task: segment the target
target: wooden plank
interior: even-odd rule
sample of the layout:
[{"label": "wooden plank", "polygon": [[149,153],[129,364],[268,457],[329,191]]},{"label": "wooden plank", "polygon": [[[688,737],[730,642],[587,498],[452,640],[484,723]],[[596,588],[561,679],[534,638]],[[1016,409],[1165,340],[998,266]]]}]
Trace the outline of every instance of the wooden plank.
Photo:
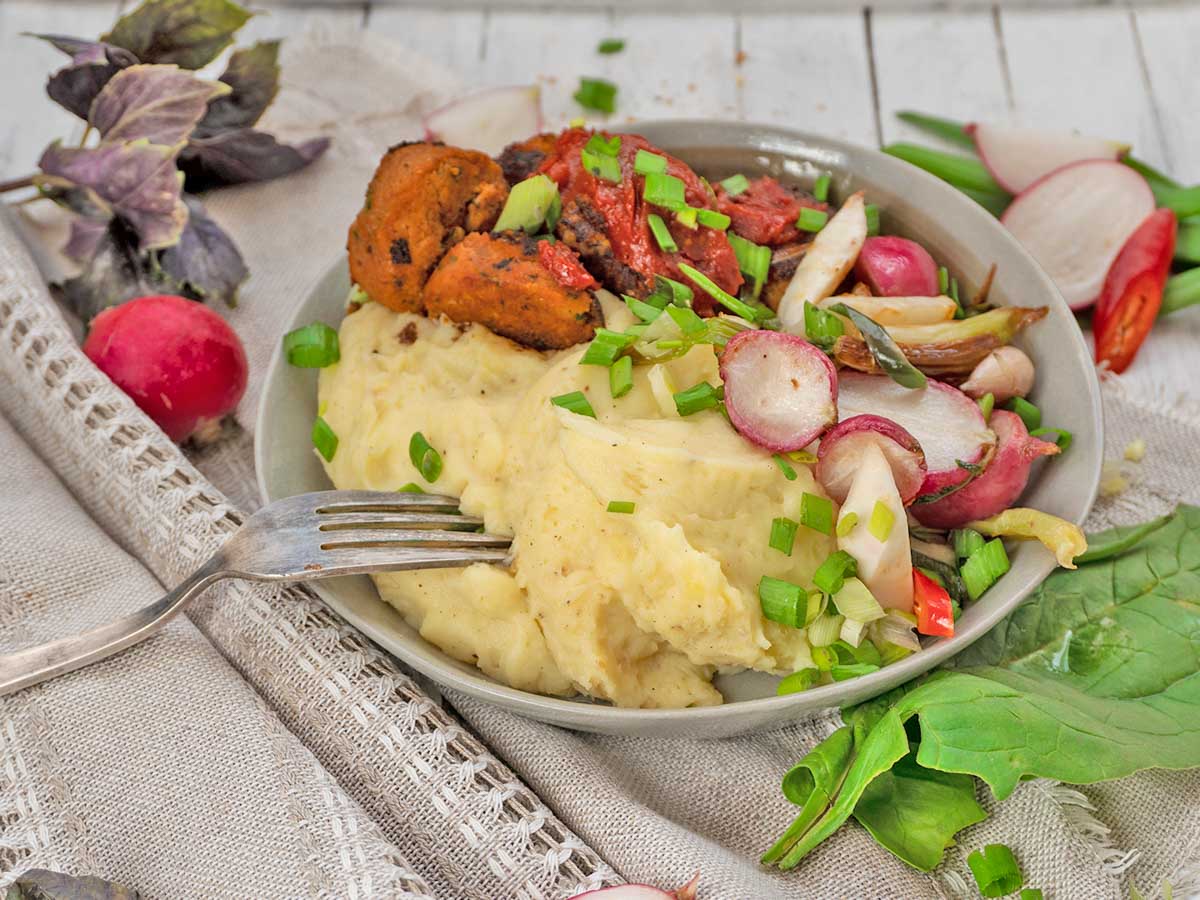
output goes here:
[{"label": "wooden plank", "polygon": [[1060,129],[1071,128],[1085,134],[1131,142],[1140,157],[1155,165],[1163,164],[1163,146],[1139,59],[1134,30],[1126,10],[1118,8],[1099,8],[1075,11],[1005,10],[1000,14],[1017,118],[1029,126]]},{"label": "wooden plank", "polygon": [[0,123],[0,179],[20,177],[33,172],[43,149],[52,139],[77,140],[82,134],[82,122],[49,99],[45,93],[45,83],[50,73],[67,63],[67,57],[49,45],[33,38],[22,36],[22,32],[61,33],[84,36],[96,36],[108,29],[116,19],[116,2],[67,2],[47,3],[30,0],[4,0],[0,6],[0,83],[3,87],[3,119]]},{"label": "wooden plank", "polygon": [[370,9],[366,25],[368,30],[397,40],[459,74],[465,84],[471,86],[482,83],[485,15],[482,10],[450,10],[420,7],[401,7],[390,5],[374,5]]},{"label": "wooden plank", "polygon": [[1200,59],[1195,51],[1200,45],[1200,7],[1140,8],[1134,15],[1141,53],[1152,95],[1154,109],[1163,132],[1166,169],[1187,184],[1200,182],[1200,120],[1197,116],[1196,86],[1200,84]]},{"label": "wooden plank", "polygon": [[1009,106],[1002,51],[991,12],[888,13],[873,14],[870,21],[883,143],[906,140],[935,145],[936,140],[895,118],[896,111],[910,109],[966,121],[981,119],[1007,119]]},{"label": "wooden plank", "polygon": [[740,25],[740,48],[745,56],[740,68],[743,116],[751,121],[782,125],[865,144],[876,143],[873,94],[864,18],[859,12],[799,16],[792,14],[743,15]]}]

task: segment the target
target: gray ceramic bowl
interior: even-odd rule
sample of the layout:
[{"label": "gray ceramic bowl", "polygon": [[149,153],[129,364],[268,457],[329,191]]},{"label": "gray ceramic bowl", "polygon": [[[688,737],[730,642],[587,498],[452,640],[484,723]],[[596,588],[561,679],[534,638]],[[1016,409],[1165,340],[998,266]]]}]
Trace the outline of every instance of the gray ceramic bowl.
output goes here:
[{"label": "gray ceramic bowl", "polygon": [[[990,298],[1001,305],[1049,306],[1050,315],[1023,335],[1022,345],[1038,364],[1038,382],[1033,398],[1043,409],[1046,422],[1071,430],[1076,437],[1069,453],[1040,468],[1023,498],[1023,503],[1080,523],[1095,497],[1102,460],[1102,415],[1096,376],[1077,324],[1050,280],[993,217],[953,188],[905,163],[869,149],[775,127],[708,121],[641,123],[636,130],[708,176],[767,173],[808,186],[822,170],[833,173],[835,198],[862,187],[883,211],[883,231],[916,238],[956,273],[968,293],[979,285],[993,261],[999,270]],[[380,599],[368,577],[316,581],[313,588],[342,616],[404,662],[440,684],[532,718],[580,730],[625,735],[672,737],[723,737],[783,725],[815,712],[866,700],[923,673],[974,642],[1021,602],[1054,567],[1050,555],[1038,545],[1022,544],[1012,554],[1012,569],[978,602],[965,609],[953,638],[932,641],[924,650],[876,673],[785,697],[775,697],[776,679],[756,672],[718,678],[725,706],[671,710],[622,709],[591,702],[545,697],[510,688],[453,659],[424,640]],[[287,366],[277,351],[267,377],[257,429],[256,457],[259,485],[265,501],[331,486],[311,449],[309,435],[316,408],[316,372]],[[297,307],[289,329],[317,320],[338,324],[349,286],[345,261],[337,263]]]}]

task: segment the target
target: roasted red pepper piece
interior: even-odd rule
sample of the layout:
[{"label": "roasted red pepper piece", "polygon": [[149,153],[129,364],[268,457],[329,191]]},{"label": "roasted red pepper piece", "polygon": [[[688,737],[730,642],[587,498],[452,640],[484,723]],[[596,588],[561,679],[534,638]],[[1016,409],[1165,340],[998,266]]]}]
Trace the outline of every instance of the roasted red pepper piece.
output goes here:
[{"label": "roasted red pepper piece", "polygon": [[794,193],[769,176],[762,176],[749,182],[748,188],[739,194],[731,195],[718,185],[716,189],[718,209],[731,218],[733,232],[759,245],[779,246],[795,241],[799,234],[795,226],[801,210],[806,207],[829,212],[828,204]]},{"label": "roasted red pepper piece", "polygon": [[914,593],[914,611],[917,617],[917,631],[922,634],[936,636],[952,637],[954,633],[953,605],[947,590],[914,567],[913,571]]},{"label": "roasted red pepper piece", "polygon": [[1096,363],[1107,362],[1110,372],[1121,373],[1130,365],[1150,330],[1161,307],[1164,286],[1169,273],[1176,240],[1177,224],[1175,213],[1169,209],[1158,209],[1147,218],[1130,237],[1110,267],[1095,309],[1093,325]]},{"label": "roasted red pepper piece", "polygon": [[592,289],[598,287],[598,283],[584,267],[575,251],[560,242],[552,243],[548,240],[540,240],[538,244],[538,254],[540,263],[554,278],[562,286],[578,290]]}]

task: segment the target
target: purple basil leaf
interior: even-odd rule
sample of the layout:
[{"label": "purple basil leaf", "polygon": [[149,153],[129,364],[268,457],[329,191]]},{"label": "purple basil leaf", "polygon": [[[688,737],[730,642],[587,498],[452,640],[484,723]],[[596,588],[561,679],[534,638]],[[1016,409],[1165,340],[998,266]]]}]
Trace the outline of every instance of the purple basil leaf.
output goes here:
[{"label": "purple basil leaf", "polygon": [[161,291],[164,286],[162,276],[156,278],[147,263],[146,257],[138,250],[136,234],[118,219],[114,219],[105,228],[96,244],[94,253],[78,276],[52,286],[60,301],[86,324],[102,310],[134,298]]},{"label": "purple basil leaf", "polygon": [[129,50],[145,63],[173,63],[185,69],[199,69],[210,62],[232,43],[233,35],[252,16],[249,12],[229,0],[148,0],[118,20],[111,32],[103,36],[103,40]]},{"label": "purple basil leaf", "polygon": [[241,255],[233,241],[207,213],[198,198],[189,195],[184,197],[189,213],[189,219],[178,243],[159,254],[158,263],[162,270],[180,289],[186,296],[203,302],[218,299],[230,306],[235,306],[237,290],[249,273]]},{"label": "purple basil leaf", "polygon": [[137,58],[127,50],[106,43],[56,35],[36,34],[30,35],[46,41],[72,58],[71,64],[55,72],[47,81],[47,93],[54,101],[81,118],[87,118],[92,101],[110,79],[119,71],[138,62]]},{"label": "purple basil leaf", "polygon": [[95,256],[108,230],[110,220],[101,220],[78,217],[71,222],[69,239],[63,250],[64,254],[69,258],[78,263],[83,263]]},{"label": "purple basil leaf", "polygon": [[207,137],[222,131],[249,127],[255,124],[276,96],[280,71],[278,60],[280,40],[259,42],[249,48],[239,49],[233,53],[220,80],[232,89],[231,93],[211,101],[206,114],[196,129],[196,137]]},{"label": "purple basil leaf", "polygon": [[313,139],[294,146],[280,143],[270,134],[249,128],[218,133],[210,137],[196,138],[189,142],[180,155],[179,166],[186,174],[188,191],[197,191],[212,187],[273,179],[288,174],[306,166],[320,156],[329,146],[329,138]]},{"label": "purple basil leaf", "polygon": [[138,900],[139,895],[136,891],[94,876],[72,876],[43,869],[29,869],[19,875],[9,887],[5,896],[10,900]]},{"label": "purple basil leaf", "polygon": [[174,66],[138,64],[115,74],[95,98],[88,117],[90,124],[100,132],[105,142],[147,140],[153,144],[173,146],[187,139],[197,123],[206,113],[210,99],[230,93],[231,89],[228,85],[199,79],[187,71]]},{"label": "purple basil leaf", "polygon": [[38,186],[55,199],[64,202],[60,196],[77,197],[79,188],[89,188],[137,233],[141,250],[168,247],[177,241],[187,220],[187,210],[181,198],[182,176],[176,169],[177,149],[142,141],[105,144],[95,148],[67,148],[56,142],[48,147],[38,164],[44,174],[35,179]]}]

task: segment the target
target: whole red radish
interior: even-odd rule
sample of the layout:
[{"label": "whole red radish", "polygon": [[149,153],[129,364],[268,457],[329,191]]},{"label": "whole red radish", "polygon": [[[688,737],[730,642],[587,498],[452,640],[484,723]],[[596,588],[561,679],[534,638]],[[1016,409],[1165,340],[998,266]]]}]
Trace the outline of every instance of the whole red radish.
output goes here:
[{"label": "whole red radish", "polygon": [[1016,503],[1027,484],[1032,465],[1039,457],[1054,455],[1060,452],[1058,445],[1031,437],[1020,417],[1006,410],[993,410],[990,421],[999,442],[994,456],[982,474],[963,487],[932,503],[914,505],[909,509],[923,525],[933,528],[957,528],[977,519],[984,519],[999,513]]},{"label": "whole red radish", "polygon": [[878,236],[867,238],[860,252],[854,270],[857,277],[871,288],[872,293],[878,296],[934,296],[938,294],[938,267],[929,253],[917,242],[897,236]]},{"label": "whole red radish", "polygon": [[1149,215],[1128,240],[1109,269],[1093,316],[1096,363],[1107,362],[1111,371],[1121,373],[1130,365],[1150,330],[1161,307],[1164,287],[1170,271],[1177,234],[1177,218],[1172,210],[1163,208]]},{"label": "whole red radish", "polygon": [[203,443],[216,437],[221,419],[233,411],[245,391],[248,375],[247,357],[238,336],[219,314],[200,303],[171,295],[142,297],[100,312],[92,321],[83,349],[86,355],[149,416],[154,420],[173,441],[180,442],[192,437]]}]

